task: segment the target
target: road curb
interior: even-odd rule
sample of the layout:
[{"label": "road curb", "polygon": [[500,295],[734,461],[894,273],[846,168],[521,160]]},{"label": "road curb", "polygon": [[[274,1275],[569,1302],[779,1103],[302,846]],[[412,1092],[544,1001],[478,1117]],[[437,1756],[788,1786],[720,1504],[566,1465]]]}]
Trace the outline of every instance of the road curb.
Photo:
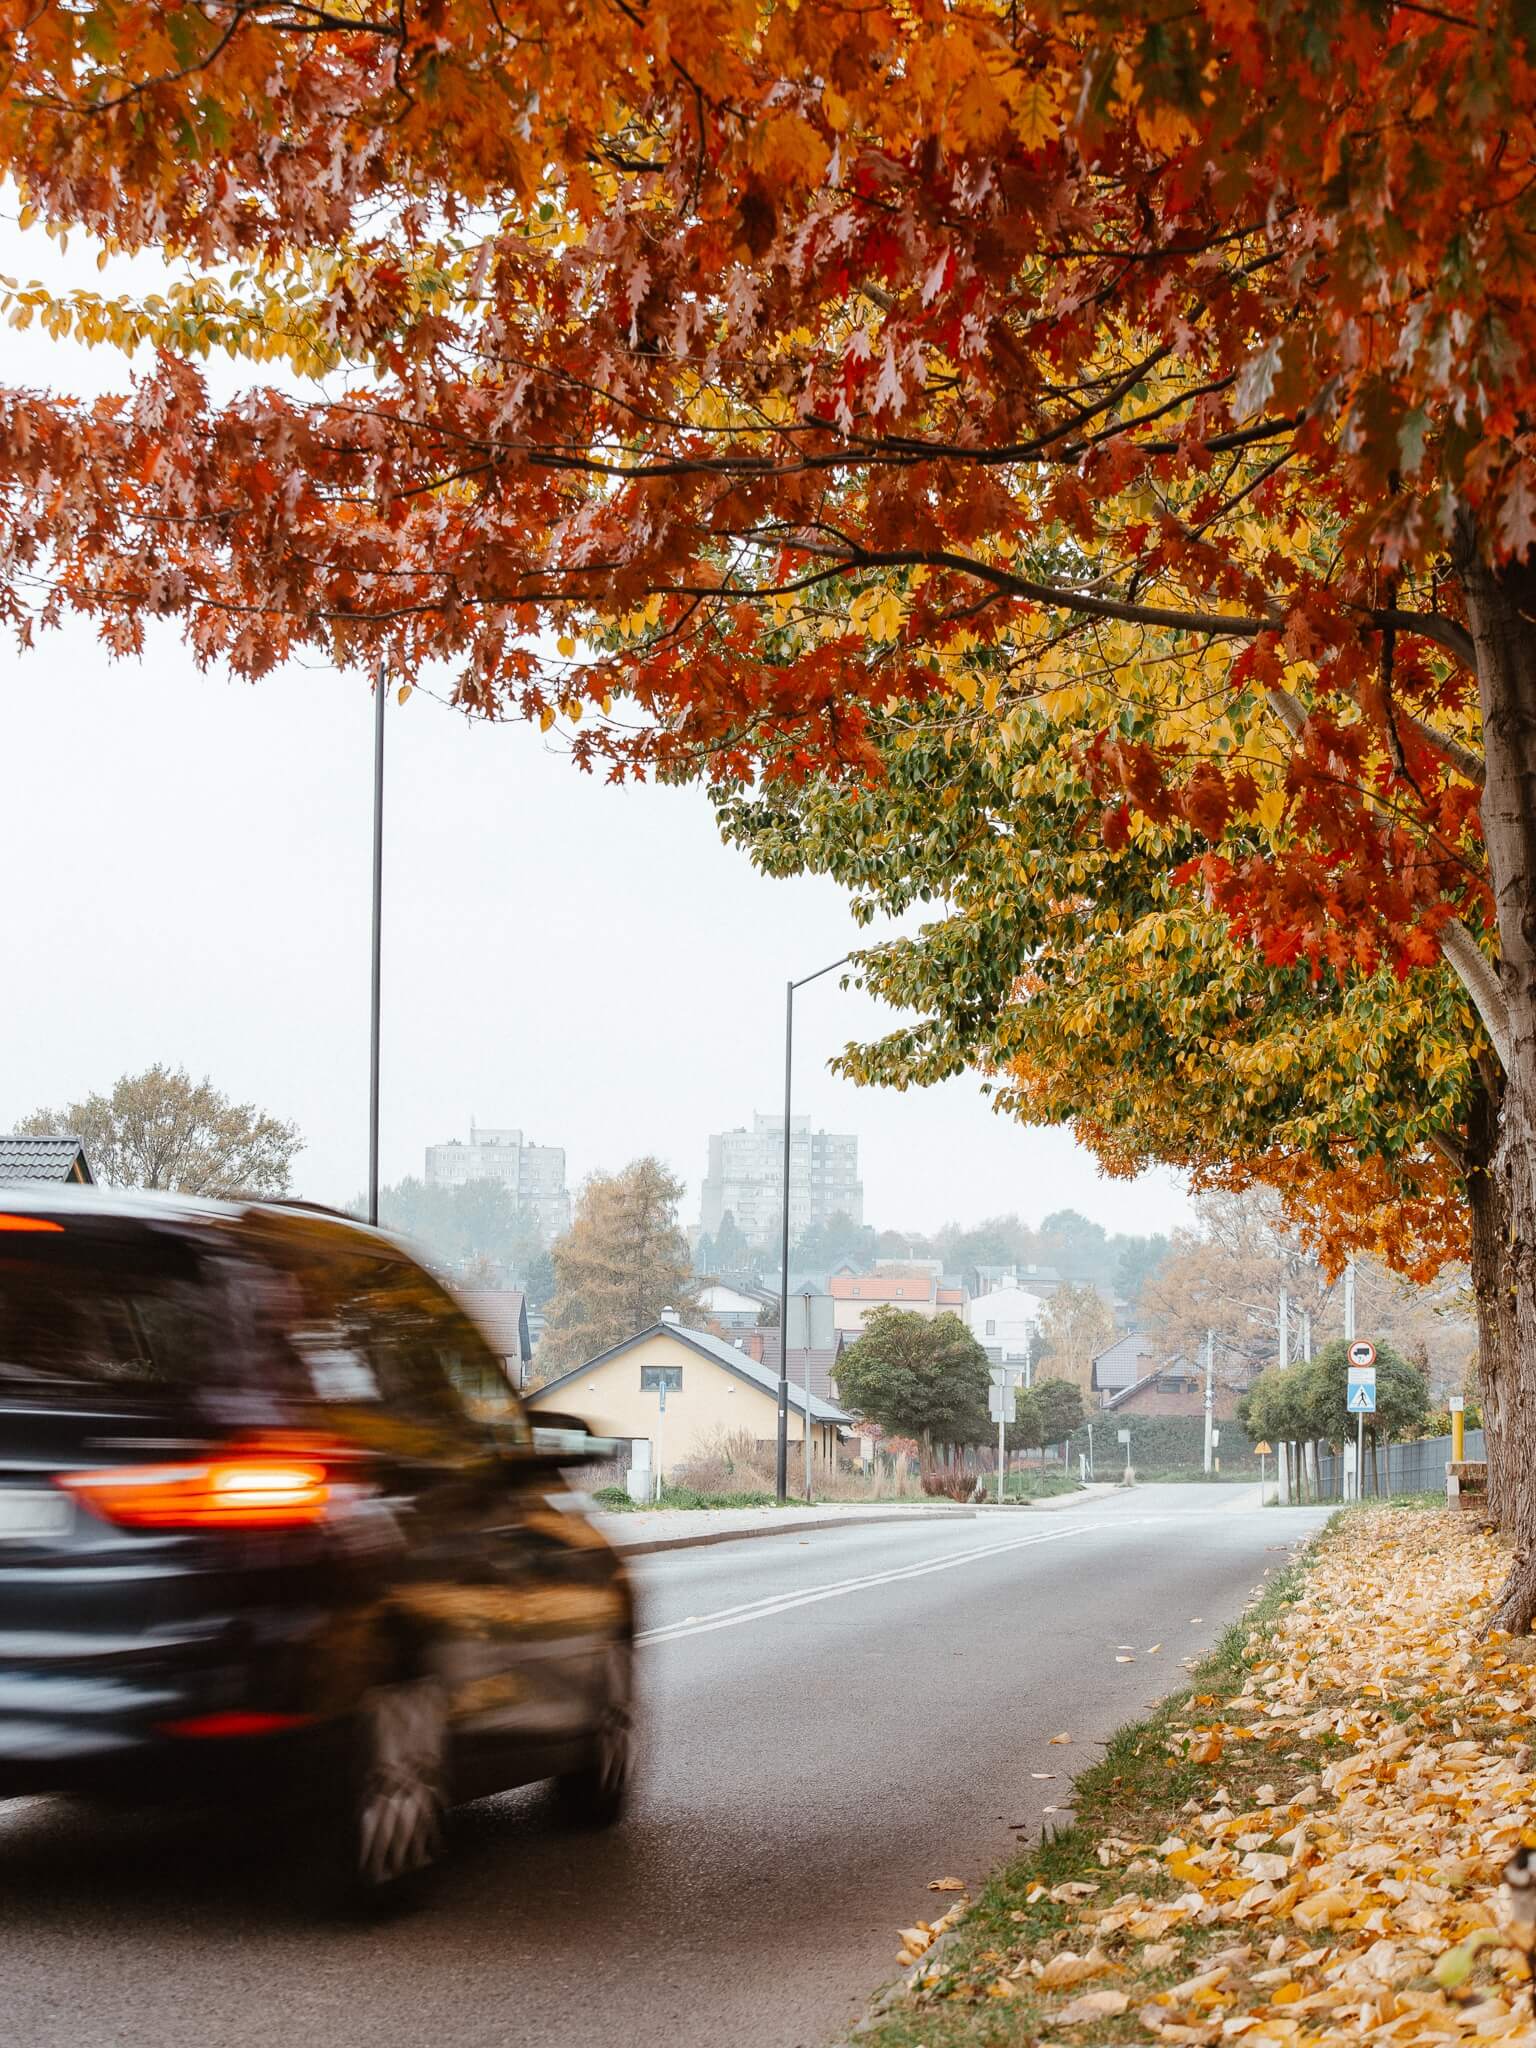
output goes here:
[{"label": "road curb", "polygon": [[765,1526],[645,1540],[627,1543],[615,1536],[608,1536],[612,1547],[626,1557],[770,1537],[782,1537],[819,1530],[857,1528],[900,1523],[916,1526],[932,1521],[976,1518],[975,1509],[966,1507],[926,1510],[920,1517],[900,1512],[851,1518],[845,1516],[825,1517],[810,1521],[798,1521],[780,1526]]}]

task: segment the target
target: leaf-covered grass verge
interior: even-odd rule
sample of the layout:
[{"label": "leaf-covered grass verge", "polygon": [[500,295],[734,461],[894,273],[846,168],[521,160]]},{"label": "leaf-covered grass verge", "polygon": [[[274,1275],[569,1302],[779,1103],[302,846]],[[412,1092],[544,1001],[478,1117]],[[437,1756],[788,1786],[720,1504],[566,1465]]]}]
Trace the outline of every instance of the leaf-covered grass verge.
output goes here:
[{"label": "leaf-covered grass verge", "polygon": [[[1536,1848],[1536,1640],[1480,1631],[1509,1562],[1499,1542],[1433,1497],[1409,1497],[1342,1510],[1306,1551],[1276,1575],[1175,1696],[1116,1736],[1074,1785],[1072,1825],[998,1871],[948,1940],[933,1949],[861,2038],[861,2048],[1091,2048],[1137,2041],[1193,2048],[1314,2048],[1369,2040],[1403,2048],[1450,2048],[1530,2037],[1531,1977],[1500,1888],[1506,1862],[1519,1845]],[[905,1931],[909,1955],[925,1949],[921,1928]]]}]

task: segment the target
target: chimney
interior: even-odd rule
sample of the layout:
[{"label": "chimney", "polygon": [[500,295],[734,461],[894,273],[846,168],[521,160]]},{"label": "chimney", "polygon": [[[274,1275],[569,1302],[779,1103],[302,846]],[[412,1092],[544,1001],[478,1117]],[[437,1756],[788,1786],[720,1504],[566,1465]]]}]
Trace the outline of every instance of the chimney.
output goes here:
[{"label": "chimney", "polygon": [[681,1327],[681,1318],[677,1310],[670,1306],[665,1306],[660,1310],[659,1321],[663,1324]]}]

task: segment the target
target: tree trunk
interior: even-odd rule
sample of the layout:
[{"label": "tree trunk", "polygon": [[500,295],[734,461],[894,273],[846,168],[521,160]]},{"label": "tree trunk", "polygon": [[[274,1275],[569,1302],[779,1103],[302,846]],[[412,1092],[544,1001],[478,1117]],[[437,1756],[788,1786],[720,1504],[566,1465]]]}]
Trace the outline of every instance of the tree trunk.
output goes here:
[{"label": "tree trunk", "polygon": [[1505,1273],[1505,1234],[1501,1187],[1492,1170],[1498,1132],[1500,1082],[1497,1076],[1480,1074],[1469,1109],[1465,1147],[1465,1175],[1470,1223],[1470,1274],[1478,1325],[1479,1389],[1488,1464],[1488,1514],[1499,1529],[1514,1532],[1516,1488],[1506,1480],[1502,1403],[1515,1356],[1513,1294]]},{"label": "tree trunk", "polygon": [[1508,1010],[1506,1077],[1494,1171],[1502,1203],[1511,1346],[1497,1406],[1509,1530],[1515,1540],[1515,1561],[1492,1618],[1494,1627],[1524,1633],[1536,1615],[1536,557],[1495,570],[1465,528],[1458,534],[1458,560],[1477,657],[1486,766],[1482,824],[1497,915],[1501,988]]}]

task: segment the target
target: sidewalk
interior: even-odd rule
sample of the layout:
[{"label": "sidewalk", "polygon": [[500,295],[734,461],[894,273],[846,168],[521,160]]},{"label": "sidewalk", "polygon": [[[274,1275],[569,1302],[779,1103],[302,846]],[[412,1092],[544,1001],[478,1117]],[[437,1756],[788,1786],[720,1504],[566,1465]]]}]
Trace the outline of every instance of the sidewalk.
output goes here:
[{"label": "sidewalk", "polygon": [[828,1503],[797,1507],[707,1510],[667,1509],[593,1515],[593,1520],[612,1544],[627,1556],[782,1534],[806,1535],[809,1531],[841,1528],[854,1524],[903,1523],[1005,1516],[1022,1517],[1092,1502],[1119,1489],[1113,1485],[1097,1484],[1075,1493],[1024,1504],[957,1504],[945,1501],[902,1503]]}]

